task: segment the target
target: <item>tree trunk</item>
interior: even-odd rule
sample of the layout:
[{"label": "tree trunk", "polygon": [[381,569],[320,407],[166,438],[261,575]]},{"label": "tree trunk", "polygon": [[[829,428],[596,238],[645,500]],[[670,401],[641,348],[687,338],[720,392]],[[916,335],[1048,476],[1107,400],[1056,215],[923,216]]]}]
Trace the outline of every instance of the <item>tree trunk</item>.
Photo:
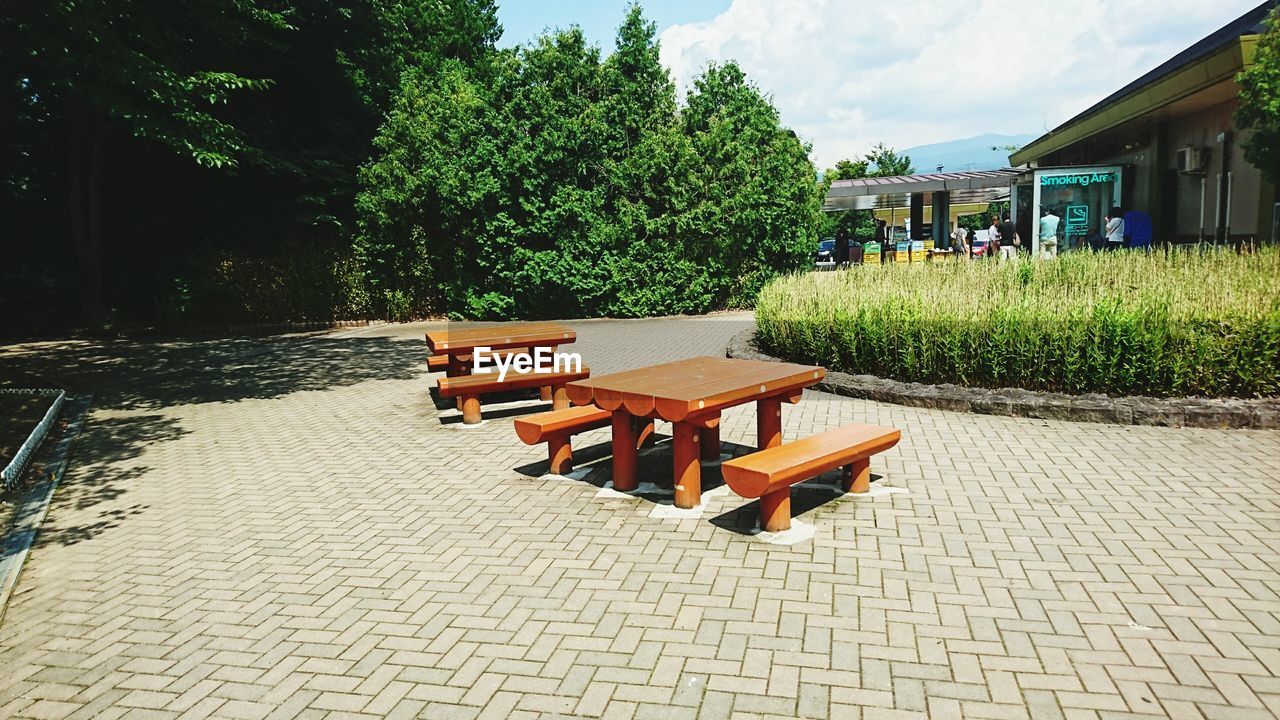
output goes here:
[{"label": "tree trunk", "polygon": [[69,185],[68,200],[68,217],[71,237],[79,260],[81,275],[81,295],[84,320],[88,326],[95,329],[103,327],[108,319],[104,294],[101,212],[103,141],[104,120],[101,110],[82,96],[75,96],[71,99],[68,116]]}]

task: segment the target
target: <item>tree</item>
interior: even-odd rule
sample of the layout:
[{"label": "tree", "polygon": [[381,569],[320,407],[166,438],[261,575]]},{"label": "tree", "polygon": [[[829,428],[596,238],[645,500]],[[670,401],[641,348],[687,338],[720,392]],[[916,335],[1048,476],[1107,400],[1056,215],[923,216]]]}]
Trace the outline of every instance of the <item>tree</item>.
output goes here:
[{"label": "tree", "polygon": [[694,313],[751,302],[765,279],[804,264],[813,243],[820,200],[806,146],[779,122],[778,112],[734,64],[711,67],[696,81],[683,109],[677,108],[674,85],[661,64],[655,26],[633,4],[619,28],[616,51],[605,60],[576,27],[545,36],[472,67],[455,60],[444,73],[409,72],[376,141],[376,158],[361,171],[358,250],[390,315],[438,312],[473,318]]},{"label": "tree", "polygon": [[[108,302],[146,308],[160,302],[149,294],[181,272],[214,280],[215,268],[233,252],[271,253],[298,239],[348,244],[357,167],[369,157],[372,139],[407,67],[438,67],[448,58],[477,63],[491,52],[499,32],[493,0],[196,0],[181,3],[111,0],[59,0],[43,3],[12,3],[0,17],[1,143],[13,193],[0,199],[10,234],[24,236],[24,262],[51,266],[79,262],[84,320],[101,325]],[[69,259],[46,247],[51,215],[67,226]]]},{"label": "tree", "polygon": [[[851,238],[870,238],[874,236],[874,214],[868,210],[847,210],[824,213],[818,235],[819,239],[833,238],[842,231]],[[841,159],[823,175],[820,192],[825,199],[833,181],[863,178],[868,176],[869,161],[865,159]]]},{"label": "tree", "polygon": [[103,173],[108,134],[117,129],[158,143],[209,167],[235,166],[246,149],[242,133],[220,117],[217,108],[242,91],[265,91],[272,82],[238,70],[234,55],[249,43],[265,42],[273,31],[289,30],[286,9],[276,2],[201,0],[185,3],[121,3],[108,0],[61,1],[45,3],[16,3],[0,22],[5,86],[19,88],[20,102],[36,113],[61,116],[67,127],[68,226],[81,269],[85,317],[96,325],[106,317],[102,275],[103,233]]},{"label": "tree", "polygon": [[1280,7],[1275,7],[1269,13],[1266,22],[1267,29],[1258,42],[1253,65],[1241,72],[1236,79],[1240,87],[1239,104],[1235,113],[1235,119],[1240,128],[1251,132],[1242,144],[1246,157],[1271,183],[1280,185]]},{"label": "tree", "polygon": [[883,143],[879,143],[867,154],[866,161],[875,168],[871,172],[871,177],[884,177],[913,174],[915,170],[909,156],[899,154],[892,148],[887,146]]}]

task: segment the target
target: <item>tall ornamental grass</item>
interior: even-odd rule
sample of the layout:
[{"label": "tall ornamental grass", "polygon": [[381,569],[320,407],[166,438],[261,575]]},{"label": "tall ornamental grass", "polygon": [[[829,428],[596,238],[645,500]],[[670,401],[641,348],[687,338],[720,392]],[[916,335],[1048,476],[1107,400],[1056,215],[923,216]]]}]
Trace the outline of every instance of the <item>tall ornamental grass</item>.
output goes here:
[{"label": "tall ornamental grass", "polygon": [[853,267],[846,271],[790,275],[767,285],[759,296],[756,313],[761,346],[779,356],[838,370],[928,383],[945,382],[988,387],[1012,386],[1074,393],[1091,392],[1161,396],[1274,396],[1280,394],[1280,248],[1268,247],[1249,255],[1222,249],[1168,252],[1070,253],[1051,261],[977,261]]}]

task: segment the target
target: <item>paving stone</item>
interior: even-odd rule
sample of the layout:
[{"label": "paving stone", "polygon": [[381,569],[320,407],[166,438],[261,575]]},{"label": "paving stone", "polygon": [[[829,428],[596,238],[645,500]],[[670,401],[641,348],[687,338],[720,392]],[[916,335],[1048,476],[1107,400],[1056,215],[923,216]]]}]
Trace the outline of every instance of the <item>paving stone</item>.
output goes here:
[{"label": "paving stone", "polygon": [[[755,505],[730,494],[709,498],[702,519],[650,519],[655,500],[595,498],[609,471],[607,428],[574,439],[583,479],[544,479],[545,450],[518,443],[511,418],[542,404],[532,398],[487,406],[484,426],[461,429],[455,409],[434,407],[420,323],[251,340],[50,342],[0,348],[0,362],[44,367],[43,375],[95,393],[95,406],[0,631],[0,716],[22,718],[161,716],[277,717],[703,717],[1273,717],[1279,708],[1280,636],[1280,431],[1174,428],[1178,418],[1152,418],[1142,427],[1063,421],[1050,401],[1019,417],[951,413],[923,391],[917,408],[813,391],[783,410],[784,434],[793,439],[856,421],[902,427],[902,443],[872,462],[877,482],[909,491],[875,498],[842,497],[806,486],[792,502],[800,519],[816,528],[812,542],[770,547],[749,536]],[[730,337],[752,323],[746,314],[695,318],[573,322],[583,360],[597,374],[723,351]],[[721,435],[725,451],[744,454],[755,445],[754,406],[724,412]],[[642,481],[670,479],[670,425],[658,423],[662,441],[639,459]],[[1026,398],[1010,392],[1003,411]],[[709,465],[705,486],[720,483]]]}]

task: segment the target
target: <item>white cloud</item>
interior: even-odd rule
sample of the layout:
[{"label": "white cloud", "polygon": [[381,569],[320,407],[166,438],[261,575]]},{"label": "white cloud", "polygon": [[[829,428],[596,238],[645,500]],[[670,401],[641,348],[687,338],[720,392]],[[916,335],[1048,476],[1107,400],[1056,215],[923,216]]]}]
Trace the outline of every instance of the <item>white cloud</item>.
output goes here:
[{"label": "white cloud", "polygon": [[673,25],[661,32],[662,58],[683,92],[709,61],[737,60],[749,77],[774,99],[786,123],[814,145],[813,158],[822,167],[862,153],[879,141],[901,148],[988,133],[1040,133],[1066,120],[1254,6],[1257,0],[1056,0],[734,0],[728,9],[708,22]]}]

